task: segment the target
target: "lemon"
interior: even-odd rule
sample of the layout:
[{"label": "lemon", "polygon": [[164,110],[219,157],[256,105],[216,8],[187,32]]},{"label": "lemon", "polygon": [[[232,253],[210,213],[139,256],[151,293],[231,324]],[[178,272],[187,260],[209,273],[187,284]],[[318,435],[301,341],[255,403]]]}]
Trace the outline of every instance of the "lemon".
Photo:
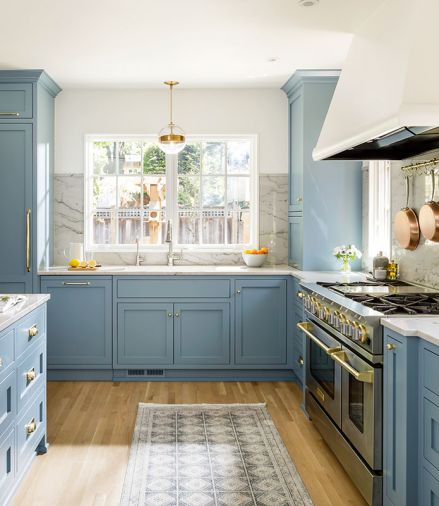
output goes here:
[{"label": "lemon", "polygon": [[95,268],[97,264],[96,260],[90,260],[88,264],[90,268]]},{"label": "lemon", "polygon": [[86,268],[88,267],[88,263],[87,261],[84,261],[80,262],[80,267],[82,268]]},{"label": "lemon", "polygon": [[70,259],[69,265],[74,268],[78,267],[80,265],[80,261],[77,259],[72,259],[71,261]]}]

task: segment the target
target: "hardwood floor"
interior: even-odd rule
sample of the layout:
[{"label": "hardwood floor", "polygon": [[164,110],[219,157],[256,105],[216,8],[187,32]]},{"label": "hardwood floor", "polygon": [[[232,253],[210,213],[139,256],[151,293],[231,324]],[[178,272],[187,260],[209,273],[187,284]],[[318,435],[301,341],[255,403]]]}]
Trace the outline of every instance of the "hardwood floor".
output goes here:
[{"label": "hardwood floor", "polygon": [[337,505],[350,505],[361,506],[366,504],[344,471],[311,423],[307,420],[300,407],[301,391],[296,384],[284,382],[243,382],[239,383],[217,382],[175,382],[138,382],[122,383],[100,382],[48,382],[48,438],[51,446],[48,453],[35,459],[13,502],[14,506],[71,506],[99,506],[118,505],[124,477],[138,402],[177,403],[221,403],[266,402],[270,413],[307,488],[316,506]]}]

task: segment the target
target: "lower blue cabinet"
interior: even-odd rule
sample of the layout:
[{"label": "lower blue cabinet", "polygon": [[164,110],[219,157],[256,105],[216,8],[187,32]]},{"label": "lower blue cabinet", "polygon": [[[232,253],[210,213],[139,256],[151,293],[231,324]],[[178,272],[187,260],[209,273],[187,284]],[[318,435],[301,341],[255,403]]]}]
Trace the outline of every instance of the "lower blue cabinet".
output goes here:
[{"label": "lower blue cabinet", "polygon": [[122,365],[169,365],[173,363],[173,332],[174,312],[173,303],[155,303],[151,302],[143,303],[118,303],[117,316],[118,323],[117,328],[117,364]]},{"label": "lower blue cabinet", "polygon": [[230,363],[230,303],[208,302],[206,303],[182,303],[174,305],[174,364],[182,364],[209,365],[213,364],[226,365]]},{"label": "lower blue cabinet", "polygon": [[47,361],[49,369],[66,368],[79,369],[96,368],[112,368],[112,282],[110,278],[104,278],[100,276],[69,276],[63,277],[48,276],[41,279],[41,293],[50,293],[51,299],[48,308],[48,352]]},{"label": "lower blue cabinet", "polygon": [[439,481],[429,472],[424,468],[422,468],[421,489],[421,499],[420,506],[439,506]]},{"label": "lower blue cabinet", "polygon": [[286,280],[266,279],[252,279],[248,280],[236,280],[235,285],[235,360],[237,364],[248,365],[277,365],[286,364],[287,358],[287,342],[286,313],[287,285]]},{"label": "lower blue cabinet", "polygon": [[3,437],[0,443],[0,504],[5,504],[6,497],[9,493],[14,483],[16,462],[15,464],[16,456],[16,452],[15,433],[14,429],[10,429],[5,437]]}]

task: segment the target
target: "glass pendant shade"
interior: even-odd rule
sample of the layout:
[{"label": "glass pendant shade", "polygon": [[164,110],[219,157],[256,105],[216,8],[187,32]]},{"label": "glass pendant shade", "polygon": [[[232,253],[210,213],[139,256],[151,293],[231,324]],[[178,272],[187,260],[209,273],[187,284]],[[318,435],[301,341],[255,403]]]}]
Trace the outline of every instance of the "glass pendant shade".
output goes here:
[{"label": "glass pendant shade", "polygon": [[172,95],[173,87],[179,84],[177,81],[166,81],[163,83],[169,86],[170,94],[170,121],[168,125],[159,132],[158,140],[160,149],[167,154],[176,154],[183,150],[186,144],[185,136],[183,130],[178,126],[174,124],[172,115],[173,109]]},{"label": "glass pendant shade", "polygon": [[173,124],[165,127],[159,132],[159,145],[161,150],[168,154],[176,154],[183,150],[186,145],[185,135],[182,129],[178,126]]}]

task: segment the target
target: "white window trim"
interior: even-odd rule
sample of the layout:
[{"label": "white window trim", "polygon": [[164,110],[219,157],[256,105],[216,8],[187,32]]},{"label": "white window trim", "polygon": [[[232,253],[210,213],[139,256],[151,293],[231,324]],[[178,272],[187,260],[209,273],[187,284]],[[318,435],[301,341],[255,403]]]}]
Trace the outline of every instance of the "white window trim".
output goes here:
[{"label": "white window trim", "polygon": [[[259,167],[258,158],[259,140],[257,134],[191,134],[186,136],[187,142],[206,140],[213,141],[225,141],[239,139],[248,139],[251,143],[252,148],[251,155],[252,164],[250,176],[250,197],[252,205],[251,217],[250,240],[249,244],[217,244],[213,245],[197,244],[180,244],[175,241],[176,234],[173,234],[173,247],[186,252],[207,253],[231,253],[240,252],[245,248],[259,248]],[[90,242],[92,236],[91,221],[92,183],[93,173],[89,171],[90,149],[92,141],[128,140],[157,141],[157,134],[85,134],[84,139],[84,246],[86,252],[110,252],[114,253],[131,252],[136,250],[136,244],[121,244],[95,245]],[[167,202],[173,202],[166,207],[166,217],[176,224],[178,217],[178,206],[174,205],[177,188],[177,163],[178,155],[166,156]],[[141,244],[139,249],[143,252],[156,252],[167,251],[168,247],[166,244],[154,245]]]}]

